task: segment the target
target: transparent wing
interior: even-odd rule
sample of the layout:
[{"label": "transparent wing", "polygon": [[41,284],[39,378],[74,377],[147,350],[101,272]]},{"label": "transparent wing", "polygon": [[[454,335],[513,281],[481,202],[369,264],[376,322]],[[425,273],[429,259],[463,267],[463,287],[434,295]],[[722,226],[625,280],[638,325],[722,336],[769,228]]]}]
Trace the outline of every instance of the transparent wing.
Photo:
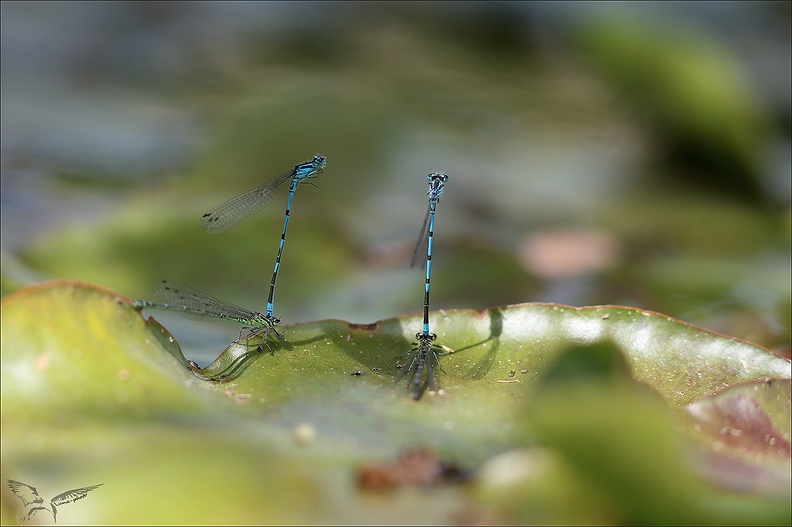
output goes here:
[{"label": "transparent wing", "polygon": [[165,280],[155,286],[155,296],[163,302],[174,308],[184,308],[186,313],[199,317],[215,317],[236,319],[242,322],[251,320],[255,317],[255,313],[237,305],[222,301],[194,288]]},{"label": "transparent wing", "polygon": [[293,169],[274,178],[262,186],[255,188],[217,206],[202,216],[200,224],[208,233],[221,233],[241,223],[261,209],[272,200],[278,188],[292,179]]},{"label": "transparent wing", "polygon": [[[418,259],[419,254],[426,251],[421,251],[422,247],[425,247],[425,242],[427,238],[430,215],[430,211],[428,208],[426,213],[422,227],[412,255],[410,267],[414,267]],[[422,269],[425,265],[425,259],[422,259]]]}]

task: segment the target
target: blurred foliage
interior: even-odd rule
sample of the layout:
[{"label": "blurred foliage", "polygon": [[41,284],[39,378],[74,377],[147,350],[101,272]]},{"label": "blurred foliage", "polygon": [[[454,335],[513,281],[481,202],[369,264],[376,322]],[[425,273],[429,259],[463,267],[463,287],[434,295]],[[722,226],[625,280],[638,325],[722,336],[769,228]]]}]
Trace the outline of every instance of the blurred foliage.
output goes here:
[{"label": "blurred foliage", "polygon": [[[328,168],[312,187],[303,188],[296,194],[277,302],[285,320],[340,317],[364,322],[420,309],[420,273],[407,274],[406,265],[424,206],[422,179],[429,170],[444,170],[452,176],[439,214],[432,306],[436,308],[481,308],[533,299],[584,305],[616,303],[654,309],[788,353],[790,337],[790,242],[788,197],[777,195],[767,153],[784,132],[736,54],[724,37],[689,19],[648,15],[636,6],[588,11],[549,20],[543,32],[536,27],[548,15],[537,7],[486,3],[460,6],[387,3],[369,6],[294,6],[299,18],[278,24],[275,7],[237,6],[217,10],[217,40],[203,41],[200,15],[187,21],[177,4],[157,9],[128,5],[132,19],[115,18],[113,9],[101,15],[113,20],[104,36],[116,46],[83,48],[82,77],[91,90],[74,93],[114,93],[119,78],[156,97],[155,108],[133,98],[128,110],[115,106],[105,119],[90,114],[58,140],[66,147],[84,134],[126,138],[117,148],[131,148],[142,140],[121,126],[145,117],[170,118],[174,126],[157,125],[161,149],[175,148],[167,132],[191,148],[169,154],[177,162],[165,170],[160,149],[129,162],[93,148],[93,157],[42,149],[5,157],[4,180],[22,181],[29,167],[45,169],[45,177],[30,182],[34,208],[6,214],[2,226],[23,242],[3,251],[2,293],[48,277],[81,279],[144,299],[157,279],[174,279],[247,306],[262,305],[282,218],[281,198],[235,231],[210,237],[195,226],[202,211],[261,183],[318,152],[328,156]],[[581,270],[561,282],[544,275],[522,251],[533,238],[583,226],[610,238],[612,251],[605,267]],[[133,42],[145,47],[145,28],[168,35],[149,62],[137,61]],[[250,28],[235,33],[222,25],[234,9],[249,10]],[[39,235],[23,236],[35,218],[51,218]],[[557,256],[559,269],[583,257],[574,251]],[[10,88],[3,96],[19,106],[22,97]],[[61,216],[85,215],[80,222],[61,221]],[[64,32],[82,20],[74,14]]]},{"label": "blurred foliage", "polygon": [[734,57],[713,38],[700,31],[664,20],[635,17],[612,17],[590,20],[574,34],[597,69],[613,83],[616,92],[626,103],[635,107],[635,114],[646,119],[658,141],[674,164],[664,175],[689,183],[697,183],[695,190],[702,192],[723,192],[743,200],[761,204],[762,193],[758,178],[763,144],[767,143],[768,123],[763,110],[756,100]]}]

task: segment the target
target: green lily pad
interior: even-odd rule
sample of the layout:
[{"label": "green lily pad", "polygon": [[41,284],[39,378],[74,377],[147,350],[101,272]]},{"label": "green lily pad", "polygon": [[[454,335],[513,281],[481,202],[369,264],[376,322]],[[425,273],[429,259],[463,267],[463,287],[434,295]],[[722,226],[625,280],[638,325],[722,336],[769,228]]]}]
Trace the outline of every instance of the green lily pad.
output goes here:
[{"label": "green lily pad", "polygon": [[[736,386],[762,386],[757,394],[745,393],[762,410],[776,436],[789,442],[789,361],[755,345],[703,330],[655,313],[615,306],[576,308],[547,304],[524,304],[477,311],[463,310],[430,313],[437,342],[454,350],[440,359],[439,388],[415,402],[395,376],[422,322],[417,316],[402,316],[363,326],[334,320],[279,326],[283,339],[255,335],[235,341],[202,371],[188,363],[172,336],[153,319],[144,320],[123,297],[81,282],[55,282],[24,289],[2,299],[2,477],[35,486],[46,501],[67,489],[104,484],[77,502],[57,508],[59,523],[366,523],[465,523],[490,520],[513,524],[536,519],[536,514],[502,502],[504,496],[524,496],[524,480],[507,480],[504,492],[490,493],[494,461],[510,452],[525,451],[542,459],[550,485],[540,521],[626,523],[632,521],[723,521],[722,507],[712,505],[744,496],[741,519],[783,523],[789,510],[769,486],[757,483],[746,490],[718,486],[707,470],[697,471],[697,462],[716,449],[705,425],[732,414],[720,399]],[[789,487],[790,476],[767,470],[766,458],[738,458],[765,482]],[[14,494],[2,493],[3,520],[17,521],[26,509]],[[580,498],[573,518],[547,504]],[[666,515],[659,504],[669,496],[682,505],[674,516]],[[559,370],[571,350],[588,360]],[[638,490],[626,476],[632,466],[643,483]],[[644,508],[629,496],[646,497],[646,489],[656,489]],[[596,463],[580,453],[597,444]],[[611,350],[603,356],[587,351],[592,344]],[[783,450],[772,459],[789,464],[789,450]],[[748,435],[753,449],[764,427]],[[610,483],[599,490],[590,483],[599,477]],[[49,522],[46,510],[35,520]]]}]

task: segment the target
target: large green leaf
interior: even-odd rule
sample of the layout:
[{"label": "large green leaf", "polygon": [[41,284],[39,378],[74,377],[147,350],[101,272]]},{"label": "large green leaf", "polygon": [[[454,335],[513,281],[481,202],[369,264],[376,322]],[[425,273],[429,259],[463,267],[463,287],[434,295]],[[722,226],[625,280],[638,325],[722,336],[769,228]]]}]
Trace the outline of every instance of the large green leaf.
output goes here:
[{"label": "large green leaf", "polygon": [[[67,489],[102,483],[82,500],[57,508],[62,523],[312,523],[605,522],[789,522],[790,362],[750,343],[718,335],[651,312],[614,306],[582,308],[536,304],[431,313],[431,323],[439,343],[455,350],[441,358],[440,389],[415,402],[395,376],[421,322],[417,316],[403,316],[364,326],[333,320],[278,327],[283,339],[258,335],[239,339],[202,371],[188,362],[170,334],[153,319],[144,320],[125,298],[83,283],[55,282],[24,289],[2,299],[2,477],[36,486],[45,501]],[[3,493],[3,521],[16,521],[25,509],[15,495]],[[719,430],[729,426],[727,442]],[[37,521],[52,520],[40,511]],[[661,504],[674,503],[673,514]]]}]

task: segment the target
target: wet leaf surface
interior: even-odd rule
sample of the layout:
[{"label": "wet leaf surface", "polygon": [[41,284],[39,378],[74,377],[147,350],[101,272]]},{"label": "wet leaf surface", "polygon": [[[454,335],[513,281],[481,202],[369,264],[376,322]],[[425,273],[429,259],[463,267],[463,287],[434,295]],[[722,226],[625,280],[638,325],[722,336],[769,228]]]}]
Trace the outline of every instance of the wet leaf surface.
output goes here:
[{"label": "wet leaf surface", "polygon": [[[402,316],[363,326],[332,320],[278,327],[284,340],[257,335],[234,342],[203,370],[190,365],[169,333],[153,319],[144,320],[122,296],[78,282],[53,282],[21,290],[2,299],[2,388],[3,478],[27,482],[49,497],[69,488],[104,483],[87,498],[58,510],[62,523],[454,523],[475,521],[625,523],[736,521],[782,523],[788,520],[789,458],[789,361],[750,343],[709,332],[655,313],[617,306],[578,308],[547,304],[524,304],[487,309],[432,312],[437,341],[455,351],[441,358],[440,389],[415,402],[395,376],[420,324],[420,317]],[[360,485],[361,474],[388,475],[393,491],[373,494]],[[3,493],[4,515],[20,513],[17,497]],[[464,483],[444,474],[442,466],[466,475]],[[734,484],[715,484],[725,469]],[[746,472],[752,475],[751,484],[737,485]],[[429,454],[405,459],[405,451]],[[512,454],[513,464],[496,462]],[[569,498],[581,505],[569,512]],[[225,374],[222,382],[205,378]]]}]

